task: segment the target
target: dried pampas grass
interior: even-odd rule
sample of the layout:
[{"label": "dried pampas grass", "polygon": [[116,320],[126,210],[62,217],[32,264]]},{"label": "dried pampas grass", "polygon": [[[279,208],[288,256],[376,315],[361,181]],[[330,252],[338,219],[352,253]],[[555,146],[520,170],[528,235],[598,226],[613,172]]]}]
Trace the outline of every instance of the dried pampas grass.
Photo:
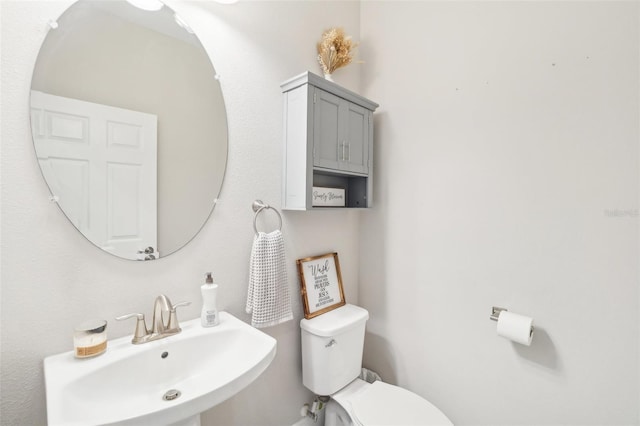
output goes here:
[{"label": "dried pampas grass", "polygon": [[353,42],[350,36],[346,36],[343,28],[332,28],[323,32],[321,40],[317,43],[318,60],[325,75],[330,75],[336,70],[349,64],[353,61],[353,50],[357,47],[357,43]]}]

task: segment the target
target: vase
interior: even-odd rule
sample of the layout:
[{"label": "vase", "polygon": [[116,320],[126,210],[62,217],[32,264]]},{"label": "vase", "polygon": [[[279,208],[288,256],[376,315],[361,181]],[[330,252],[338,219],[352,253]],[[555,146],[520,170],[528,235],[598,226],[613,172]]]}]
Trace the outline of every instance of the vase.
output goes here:
[{"label": "vase", "polygon": [[335,81],[332,78],[332,74],[328,73],[330,74],[325,73],[324,76],[325,79],[332,82]]}]

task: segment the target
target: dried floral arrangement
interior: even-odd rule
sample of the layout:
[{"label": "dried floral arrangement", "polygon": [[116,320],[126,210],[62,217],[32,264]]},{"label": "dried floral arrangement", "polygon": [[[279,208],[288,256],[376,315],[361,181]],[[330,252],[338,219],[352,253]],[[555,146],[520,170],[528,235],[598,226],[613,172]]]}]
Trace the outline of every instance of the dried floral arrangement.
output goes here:
[{"label": "dried floral arrangement", "polygon": [[321,39],[317,44],[318,60],[325,75],[331,75],[334,71],[351,63],[353,59],[354,50],[357,46],[357,43],[353,42],[350,36],[347,36],[342,28],[331,28],[323,33]]}]

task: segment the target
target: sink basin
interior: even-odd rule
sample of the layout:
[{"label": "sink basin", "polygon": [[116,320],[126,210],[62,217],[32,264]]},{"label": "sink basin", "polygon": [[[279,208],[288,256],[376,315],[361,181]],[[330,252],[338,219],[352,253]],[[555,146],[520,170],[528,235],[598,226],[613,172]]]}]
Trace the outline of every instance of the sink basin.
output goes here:
[{"label": "sink basin", "polygon": [[268,367],[276,354],[276,340],[225,312],[220,312],[220,325],[208,328],[201,327],[199,318],[181,323],[182,333],[136,346],[131,343],[131,336],[108,341],[107,352],[94,358],[76,359],[73,351],[44,358],[48,425],[167,425],[197,419],[193,424],[199,424],[199,414],[229,398],[250,384]]}]

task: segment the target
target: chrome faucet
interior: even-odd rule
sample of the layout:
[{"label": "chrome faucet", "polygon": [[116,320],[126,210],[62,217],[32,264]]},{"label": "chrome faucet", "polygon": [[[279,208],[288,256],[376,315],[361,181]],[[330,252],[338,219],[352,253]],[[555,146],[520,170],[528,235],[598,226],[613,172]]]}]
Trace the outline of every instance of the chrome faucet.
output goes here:
[{"label": "chrome faucet", "polygon": [[135,317],[137,319],[135,332],[132,341],[133,344],[139,344],[161,339],[181,332],[178,321],[176,311],[178,307],[190,305],[191,302],[180,302],[174,305],[170,301],[166,295],[162,294],[155,299],[153,313],[152,329],[149,331],[146,325],[144,314],[138,313],[133,313],[120,316],[115,318],[117,320],[123,320]]}]

